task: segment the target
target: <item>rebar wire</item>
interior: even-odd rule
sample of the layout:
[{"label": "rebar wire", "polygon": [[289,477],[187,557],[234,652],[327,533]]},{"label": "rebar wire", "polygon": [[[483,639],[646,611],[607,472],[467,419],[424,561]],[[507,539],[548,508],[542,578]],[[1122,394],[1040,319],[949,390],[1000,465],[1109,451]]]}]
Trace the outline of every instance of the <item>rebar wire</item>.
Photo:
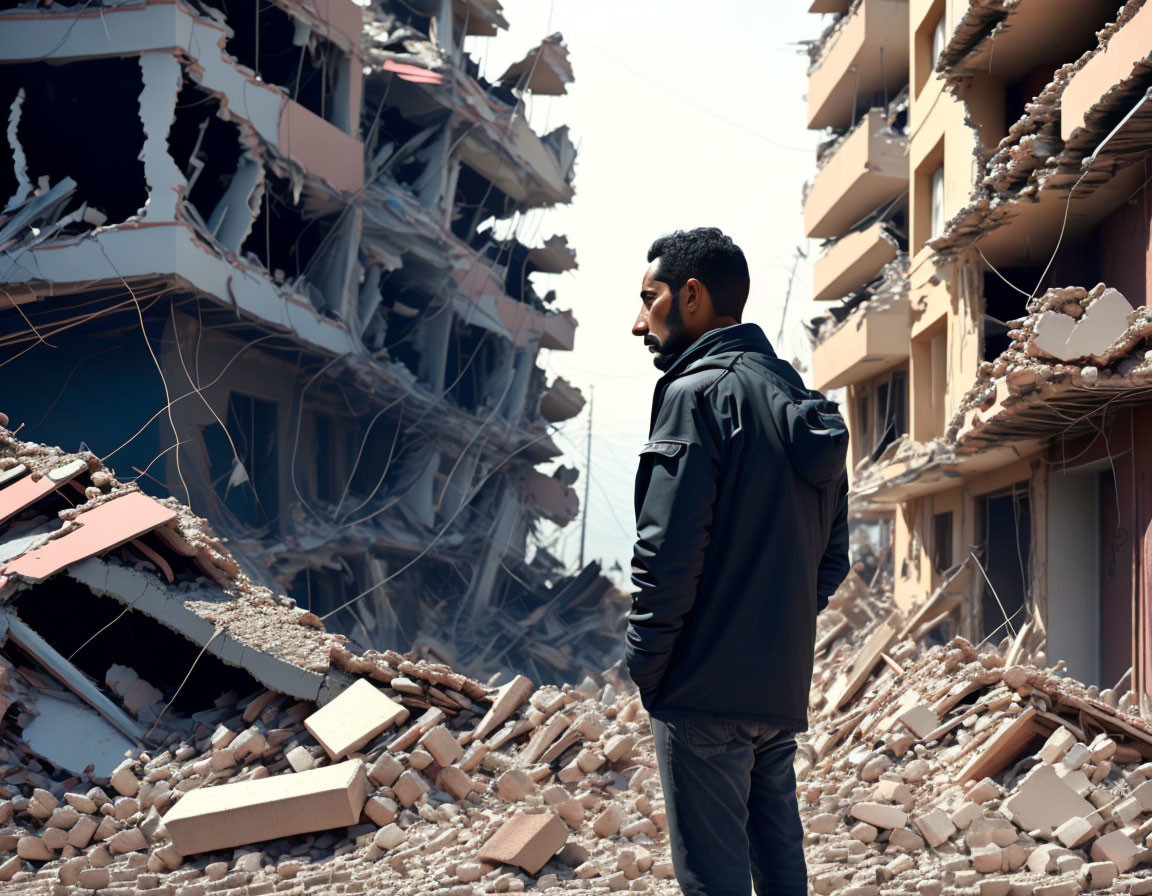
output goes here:
[{"label": "rebar wire", "polygon": [[179,449],[180,437],[176,427],[172,411],[172,402],[171,393],[161,365],[148,337],[142,309],[131,287],[118,270],[107,254],[102,244],[97,241],[97,245],[108,264],[129,293],[136,308],[142,337],[159,375],[165,394],[165,399],[167,403],[167,414],[172,432],[173,439],[176,443],[175,462],[177,476],[184,490],[187,504],[191,508],[191,494],[183,475],[181,466]]},{"label": "rebar wire", "polygon": [[999,630],[1003,625],[1007,625],[1010,634],[1015,637],[1016,633],[1011,624],[1009,615],[1006,610],[982,565],[974,552],[970,550],[969,554],[976,563],[976,564],[993,595],[1001,611],[1004,621],[995,631]]},{"label": "rebar wire", "polygon": [[183,679],[177,688],[172,697],[165,705],[148,731],[142,739],[146,741],[155,729],[166,712],[174,702],[193,672],[200,659],[214,639],[223,632],[223,628],[216,628],[213,633],[203,646],[193,661]]},{"label": "rebar wire", "polygon": [[426,555],[440,539],[486,483],[512,458],[548,437],[549,433],[545,432],[509,453],[481,479],[449,519],[418,554],[398,569],[356,596],[319,618],[326,619],[342,609],[356,602],[386,584],[411,567]]}]

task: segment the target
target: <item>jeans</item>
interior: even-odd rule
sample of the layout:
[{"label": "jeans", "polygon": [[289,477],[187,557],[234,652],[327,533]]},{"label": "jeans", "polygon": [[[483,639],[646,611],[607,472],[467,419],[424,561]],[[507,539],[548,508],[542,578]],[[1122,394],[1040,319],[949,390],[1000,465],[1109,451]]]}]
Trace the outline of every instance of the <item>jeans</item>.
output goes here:
[{"label": "jeans", "polygon": [[673,865],[677,880],[685,896],[750,896],[752,883],[758,896],[806,896],[807,872],[802,845],[803,833],[797,802],[793,759],[796,749],[794,733],[758,721],[665,715],[664,720],[650,719],[664,794]]}]

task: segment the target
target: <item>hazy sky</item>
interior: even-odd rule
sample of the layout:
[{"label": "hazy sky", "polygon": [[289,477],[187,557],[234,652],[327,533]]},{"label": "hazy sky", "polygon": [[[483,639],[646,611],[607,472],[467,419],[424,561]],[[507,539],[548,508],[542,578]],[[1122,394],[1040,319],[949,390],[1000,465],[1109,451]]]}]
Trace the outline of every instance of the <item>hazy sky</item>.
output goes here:
[{"label": "hazy sky", "polygon": [[[639,307],[639,287],[649,244],[657,235],[676,228],[714,224],[729,233],[748,255],[753,285],[745,319],[761,325],[775,345],[787,286],[797,245],[810,255],[798,265],[779,355],[791,359],[809,354],[801,322],[812,314],[810,257],[816,245],[801,238],[801,188],[814,169],[815,134],[805,131],[806,56],[796,44],[819,34],[822,17],[806,14],[807,3],[714,2],[703,8],[698,2],[625,3],[590,0],[502,0],[510,28],[495,38],[469,41],[492,79],[550,32],[563,32],[576,78],[567,96],[530,98],[530,120],[539,131],[567,122],[579,150],[575,178],[576,197],[570,206],[527,215],[518,235],[532,245],[554,233],[566,233],[578,256],[579,270],[557,277],[536,277],[538,288],[557,288],[559,308],[572,308],[579,321],[574,352],[541,352],[541,364],[552,374],[561,375],[595,398],[586,556],[627,567],[634,535],[632,484],[638,450],[646,440],[652,388],[658,376],[647,350],[629,331]],[[569,455],[564,462],[583,470],[588,410],[565,425],[557,442]],[[562,532],[557,546],[566,562],[576,563],[580,519]]]}]

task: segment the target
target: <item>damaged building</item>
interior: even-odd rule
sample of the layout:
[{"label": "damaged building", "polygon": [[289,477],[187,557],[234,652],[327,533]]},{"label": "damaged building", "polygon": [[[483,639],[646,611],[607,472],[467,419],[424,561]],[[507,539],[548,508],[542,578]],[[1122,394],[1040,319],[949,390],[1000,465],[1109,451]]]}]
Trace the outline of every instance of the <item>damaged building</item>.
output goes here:
[{"label": "damaged building", "polygon": [[464,43],[507,27],[497,0],[357,3],[335,0],[52,3],[23,1],[0,7],[0,100],[6,136],[0,167],[0,317],[5,412],[23,439],[88,451],[156,497],[175,497],[209,520],[247,573],[368,646],[412,646],[483,677],[512,663],[541,680],[574,679],[610,664],[622,595],[592,566],[572,577],[535,539],[543,521],[564,527],[579,513],[574,470],[556,466],[553,426],[580,413],[584,398],[563,379],[546,380],[539,352],[572,349],[576,318],[532,278],[574,269],[576,255],[562,235],[529,245],[517,238],[528,215],[572,199],[575,150],[565,125],[538,135],[525,120],[531,94],[562,94],[573,77],[561,36],[551,35],[496,80],[486,80]]},{"label": "damaged building", "polygon": [[1148,176],[1152,135],[1152,4],[1109,0],[1044,3],[1037,0],[813,0],[810,11],[833,14],[830,26],[810,48],[809,127],[832,132],[803,206],[807,234],[826,243],[815,267],[816,298],[834,303],[812,326],[814,386],[842,391],[852,439],[851,492],[854,515],[889,532],[896,604],[907,611],[931,595],[938,636],[964,635],[976,644],[1008,638],[1066,662],[1066,672],[1093,687],[1152,690],[1152,481],[1150,464],[1152,347],[1149,311],[1152,205]]},{"label": "damaged building", "polygon": [[138,893],[150,896],[205,896],[209,893],[450,893],[459,896],[496,892],[641,888],[656,893],[677,893],[669,859],[665,818],[645,712],[618,665],[573,684],[538,686],[519,673],[492,687],[417,654],[362,649],[294,600],[253,582],[208,524],[172,497],[158,499],[114,474],[93,455],[24,442],[0,425],[0,887],[6,894]]}]

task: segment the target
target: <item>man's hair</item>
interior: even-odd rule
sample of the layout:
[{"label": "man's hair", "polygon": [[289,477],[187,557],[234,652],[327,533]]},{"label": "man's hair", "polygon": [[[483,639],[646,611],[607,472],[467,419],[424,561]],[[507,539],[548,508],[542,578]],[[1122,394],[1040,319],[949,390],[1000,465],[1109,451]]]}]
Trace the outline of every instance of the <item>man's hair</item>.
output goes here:
[{"label": "man's hair", "polygon": [[678,230],[655,239],[648,252],[648,262],[661,259],[654,279],[667,283],[675,297],[690,277],[697,279],[709,290],[716,316],[740,319],[749,293],[750,281],[748,267],[744,254],[731,238],[715,227],[702,227],[686,231]]}]

